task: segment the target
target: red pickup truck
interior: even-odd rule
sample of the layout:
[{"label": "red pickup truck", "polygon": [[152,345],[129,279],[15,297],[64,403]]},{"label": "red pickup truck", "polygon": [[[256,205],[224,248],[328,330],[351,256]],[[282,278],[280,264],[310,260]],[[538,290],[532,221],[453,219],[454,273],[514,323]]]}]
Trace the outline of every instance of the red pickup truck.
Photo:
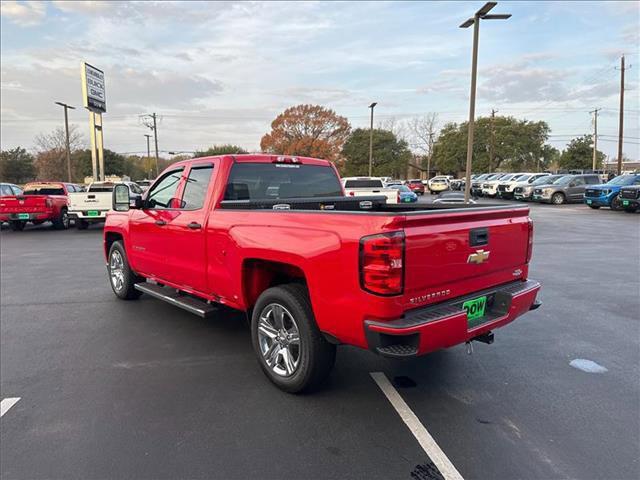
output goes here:
[{"label": "red pickup truck", "polygon": [[144,292],[206,318],[221,304],[246,312],[250,323],[253,346],[263,370],[272,382],[285,391],[296,392],[318,386],[334,367],[336,344],[354,345],[388,357],[412,357],[473,340],[492,343],[492,331],[540,305],[536,298],[540,284],[527,278],[533,232],[527,206],[386,204],[384,197],[345,197],[335,167],[326,160],[258,154],[199,158],[170,165],[141,198],[130,198],[126,186],[114,188],[113,209],[107,216],[104,231],[104,251],[112,290],[121,299],[134,299]]},{"label": "red pickup truck", "polygon": [[67,229],[69,225],[67,194],[73,192],[78,192],[82,191],[81,187],[70,183],[54,182],[33,182],[25,185],[23,193],[18,195],[4,196],[0,199],[0,221],[9,222],[13,231],[22,231],[28,222],[40,224],[51,220],[55,229]]}]

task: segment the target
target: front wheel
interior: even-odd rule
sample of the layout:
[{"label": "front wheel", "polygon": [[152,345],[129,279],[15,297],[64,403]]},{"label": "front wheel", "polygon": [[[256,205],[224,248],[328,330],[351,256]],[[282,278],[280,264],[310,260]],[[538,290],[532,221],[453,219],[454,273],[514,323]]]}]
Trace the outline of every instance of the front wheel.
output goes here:
[{"label": "front wheel", "polygon": [[624,208],[625,212],[630,213],[635,213],[637,211],[637,207],[626,207]]},{"label": "front wheel", "polygon": [[601,207],[598,205],[590,205],[588,206],[592,209],[598,209]]},{"label": "front wheel", "polygon": [[616,211],[618,211],[622,209],[622,203],[619,199],[617,195],[612,198],[610,206],[611,210]]},{"label": "front wheel", "polygon": [[555,205],[560,205],[565,203],[565,196],[561,193],[557,192],[559,193],[554,193],[551,198],[551,202]]},{"label": "front wheel", "polygon": [[251,325],[252,343],[262,369],[271,382],[286,392],[296,393],[317,388],[328,376],[335,362],[336,348],[325,339],[317,327],[308,296],[307,288],[297,284],[287,284],[266,289],[260,296],[253,310]]},{"label": "front wheel", "polygon": [[134,288],[135,284],[143,281],[143,278],[136,275],[131,269],[129,265],[124,247],[120,241],[115,241],[110,247],[107,266],[111,287],[116,296],[126,300],[139,298],[142,293]]}]

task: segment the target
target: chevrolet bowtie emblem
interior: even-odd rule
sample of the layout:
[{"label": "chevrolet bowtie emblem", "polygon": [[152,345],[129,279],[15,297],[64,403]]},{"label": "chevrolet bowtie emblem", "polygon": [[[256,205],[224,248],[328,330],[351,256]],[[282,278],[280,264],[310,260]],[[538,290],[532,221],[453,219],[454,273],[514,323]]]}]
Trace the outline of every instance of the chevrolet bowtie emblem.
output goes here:
[{"label": "chevrolet bowtie emblem", "polygon": [[479,250],[478,250],[474,253],[469,255],[468,258],[467,263],[471,263],[480,264],[488,260],[490,253],[490,251],[485,251],[481,249]]}]

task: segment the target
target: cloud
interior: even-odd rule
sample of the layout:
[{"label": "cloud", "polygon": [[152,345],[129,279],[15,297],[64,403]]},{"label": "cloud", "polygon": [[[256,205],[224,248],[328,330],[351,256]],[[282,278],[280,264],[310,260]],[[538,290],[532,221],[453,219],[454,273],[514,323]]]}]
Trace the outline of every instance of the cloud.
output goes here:
[{"label": "cloud", "polygon": [[40,24],[46,15],[46,5],[44,2],[36,1],[20,1],[3,0],[0,5],[0,9],[2,17],[6,18],[17,25],[30,27]]}]

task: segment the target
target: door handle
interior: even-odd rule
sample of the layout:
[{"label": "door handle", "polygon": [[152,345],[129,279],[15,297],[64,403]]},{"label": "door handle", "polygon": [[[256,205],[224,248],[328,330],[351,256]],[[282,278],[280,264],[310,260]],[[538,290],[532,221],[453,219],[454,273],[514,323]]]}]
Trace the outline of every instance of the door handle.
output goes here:
[{"label": "door handle", "polygon": [[190,229],[196,230],[201,228],[201,224],[200,224],[196,222],[192,222],[187,225],[187,227]]},{"label": "door handle", "polygon": [[162,220],[161,221],[160,219],[155,221],[155,224],[159,226],[163,226],[166,225],[166,221]]}]

